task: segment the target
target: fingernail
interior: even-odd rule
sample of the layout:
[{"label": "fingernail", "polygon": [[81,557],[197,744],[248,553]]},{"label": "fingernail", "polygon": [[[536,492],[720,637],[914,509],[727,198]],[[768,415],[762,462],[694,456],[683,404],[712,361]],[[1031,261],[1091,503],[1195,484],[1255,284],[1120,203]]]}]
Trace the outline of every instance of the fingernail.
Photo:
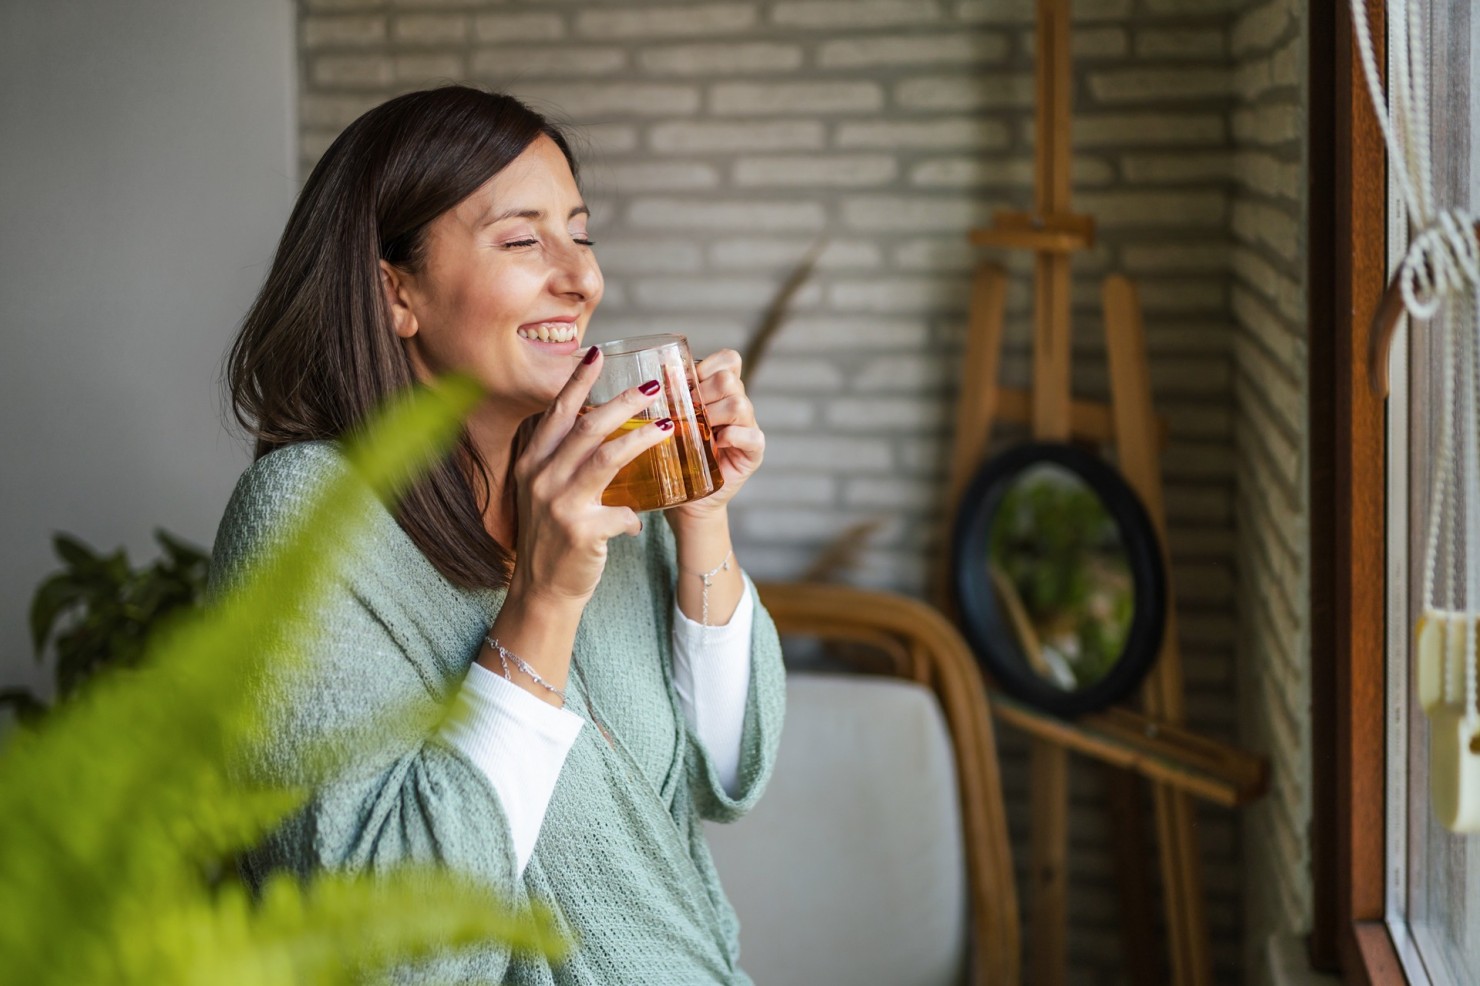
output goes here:
[{"label": "fingernail", "polygon": [[652,380],[642,384],[639,388],[640,392],[647,396],[651,396],[657,393],[660,388],[660,383],[656,380]]},{"label": "fingernail", "polygon": [[589,365],[593,363],[597,357],[599,350],[598,346],[592,346],[584,356],[582,361],[584,365]]},{"label": "fingernail", "polygon": [[674,427],[674,421],[670,418],[664,418],[655,422],[656,426],[665,432],[672,431]]}]

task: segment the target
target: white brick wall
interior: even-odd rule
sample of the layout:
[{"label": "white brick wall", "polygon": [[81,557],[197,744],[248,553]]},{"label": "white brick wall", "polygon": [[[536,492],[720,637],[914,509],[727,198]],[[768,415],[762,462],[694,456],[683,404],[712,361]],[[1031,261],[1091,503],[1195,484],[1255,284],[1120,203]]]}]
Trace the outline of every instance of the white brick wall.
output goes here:
[{"label": "white brick wall", "polygon": [[[608,75],[626,68],[628,56],[626,49],[596,45],[574,46],[508,45],[475,49],[470,57],[471,77],[495,79],[562,78]],[[498,37],[498,43],[514,40],[506,37]]]},{"label": "white brick wall", "polygon": [[[738,550],[758,578],[797,575],[833,535],[855,522],[885,516],[853,580],[920,593],[944,542],[938,510],[975,252],[964,237],[998,210],[1032,204],[1033,0],[547,1],[537,6],[450,0],[302,0],[300,18],[304,169],[355,115],[394,93],[455,77],[515,92],[573,127],[609,293],[592,327],[599,338],[656,331],[685,331],[698,351],[744,346],[780,282],[819,239],[825,249],[751,389],[770,441],[766,468],[736,507]],[[1300,576],[1301,441],[1300,283],[1291,276],[1303,249],[1298,211],[1300,107],[1294,7],[1269,12],[1252,0],[1074,0],[1076,207],[1098,217],[1098,244],[1075,261],[1076,388],[1087,397],[1106,395],[1098,279],[1115,270],[1135,276],[1143,296],[1156,402],[1173,429],[1165,464],[1170,535],[1191,711],[1198,727],[1230,739],[1236,734],[1234,640],[1301,630],[1303,617],[1288,609]],[[1097,771],[1075,761],[1070,975],[1073,982],[1120,982],[1112,861]],[[1248,920],[1265,920],[1256,898],[1297,914],[1310,893],[1253,841],[1240,846],[1240,817],[1212,810],[1200,818],[1218,982],[1241,982],[1245,852],[1277,891],[1249,896]],[[1255,832],[1302,858],[1300,718],[1285,685],[1302,650],[1284,643],[1242,656],[1278,678],[1237,679],[1252,701],[1277,703],[1263,718],[1243,717],[1252,737],[1292,743],[1291,762]],[[1002,375],[1009,385],[1027,383],[1031,261],[1003,256],[1013,277]],[[1004,732],[1004,772],[1016,839],[1025,847],[1027,771],[1021,739]],[[1265,502],[1250,495],[1257,481],[1280,491]]]},{"label": "white brick wall", "polygon": [[639,63],[645,71],[660,75],[718,76],[790,71],[800,68],[804,59],[803,49],[798,45],[758,42],[724,44],[710,43],[666,46],[642,49],[638,54]]},{"label": "white brick wall", "polygon": [[765,151],[821,149],[824,145],[826,128],[821,122],[813,120],[782,120],[757,122],[695,120],[659,123],[649,131],[649,142],[653,150],[660,152],[704,152],[717,153],[761,150]]},{"label": "white brick wall", "polygon": [[772,8],[771,19],[774,24],[800,29],[826,29],[842,31],[884,27],[937,23],[942,19],[941,4],[924,0],[802,0],[802,2],[778,2]]},{"label": "white brick wall", "polygon": [[870,37],[828,41],[819,45],[817,51],[817,65],[822,68],[881,68],[895,66],[950,64],[989,64],[1006,57],[1010,45],[1006,35],[975,33],[940,33],[913,37]]},{"label": "white brick wall", "polygon": [[446,15],[427,14],[398,16],[392,20],[392,41],[399,45],[409,47],[455,45],[467,39],[470,29],[470,18],[465,15]]},{"label": "white brick wall", "polygon": [[666,37],[703,36],[730,34],[753,26],[758,20],[758,5],[748,3],[705,5],[699,4],[629,9],[583,10],[576,14],[576,33],[608,39],[622,38],[643,41]]},{"label": "white brick wall", "polygon": [[477,41],[485,43],[501,43],[523,41],[544,41],[562,38],[566,35],[565,21],[560,15],[546,13],[519,13],[502,11],[496,14],[483,14],[475,17],[475,36]]},{"label": "white brick wall", "polygon": [[845,148],[889,148],[903,151],[915,148],[934,148],[998,149],[1007,147],[1013,137],[1005,122],[964,117],[946,117],[926,121],[910,120],[872,120],[840,123],[833,131],[835,144]]},{"label": "white brick wall", "polygon": [[[1240,6],[1229,38],[1239,105],[1231,121],[1235,141],[1230,306],[1237,325],[1235,364],[1237,487],[1239,674],[1241,732],[1250,748],[1271,751],[1271,793],[1245,813],[1243,851],[1250,890],[1245,905],[1246,943],[1257,943],[1274,936],[1292,939],[1309,932],[1312,916],[1308,834],[1311,818],[1311,779],[1307,513],[1305,213],[1305,160],[1303,155],[1305,7],[1291,0],[1265,0]],[[1254,983],[1263,984],[1268,964],[1249,961]]]},{"label": "white brick wall", "polygon": [[708,110],[717,115],[805,115],[810,116],[830,114],[876,112],[884,105],[883,87],[871,82],[827,82],[777,83],[724,82],[713,85],[709,91]]}]

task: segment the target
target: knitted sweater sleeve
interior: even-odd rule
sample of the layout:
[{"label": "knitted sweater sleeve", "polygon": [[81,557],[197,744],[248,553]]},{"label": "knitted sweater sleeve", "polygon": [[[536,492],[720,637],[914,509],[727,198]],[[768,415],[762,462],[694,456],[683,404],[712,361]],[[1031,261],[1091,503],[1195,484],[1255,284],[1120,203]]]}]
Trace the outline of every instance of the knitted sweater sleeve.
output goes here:
[{"label": "knitted sweater sleeve", "polygon": [[[265,747],[246,769],[275,784],[302,786],[311,793],[305,806],[243,861],[245,876],[256,885],[271,871],[283,869],[305,876],[318,869],[376,873],[403,863],[438,863],[486,883],[507,902],[518,903],[520,890],[509,826],[489,780],[456,748],[436,738],[435,717],[461,676],[447,673],[445,649],[418,635],[417,600],[396,602],[418,588],[396,564],[391,533],[378,518],[373,530],[351,548],[349,558],[290,629],[309,642],[301,659],[269,674],[264,696],[271,729]],[[284,449],[258,461],[239,482],[219,529],[212,560],[211,589],[217,592],[242,574],[245,564],[282,534],[341,460],[331,446],[313,445]],[[457,976],[498,982],[508,964],[508,951],[492,947],[457,957]],[[349,754],[325,772],[313,767],[330,748]],[[384,522],[395,523],[379,505]]]},{"label": "knitted sweater sleeve", "polygon": [[[745,575],[753,608],[749,684],[741,737],[738,776],[728,791],[722,769],[690,729],[687,736],[686,765],[695,804],[702,818],[723,823],[739,819],[757,803],[771,775],[780,739],[785,709],[785,675],[779,636],[749,576]],[[676,548],[670,528],[664,523],[655,525],[662,546],[664,575],[667,586],[675,587],[677,575]]]}]

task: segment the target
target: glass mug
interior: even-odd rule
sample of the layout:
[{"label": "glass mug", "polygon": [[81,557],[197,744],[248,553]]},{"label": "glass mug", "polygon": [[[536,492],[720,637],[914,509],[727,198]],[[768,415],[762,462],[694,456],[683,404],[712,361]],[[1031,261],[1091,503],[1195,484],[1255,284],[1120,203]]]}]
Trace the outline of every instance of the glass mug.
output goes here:
[{"label": "glass mug", "polygon": [[587,398],[587,407],[607,402],[625,390],[656,379],[660,385],[659,395],[634,417],[625,422],[605,440],[611,440],[665,417],[673,419],[674,429],[669,438],[648,449],[622,468],[605,490],[601,499],[604,505],[629,507],[638,512],[661,510],[707,497],[723,486],[706,411],[698,393],[696,373],[686,337],[674,333],[617,340],[599,345],[604,358],[602,369]]}]

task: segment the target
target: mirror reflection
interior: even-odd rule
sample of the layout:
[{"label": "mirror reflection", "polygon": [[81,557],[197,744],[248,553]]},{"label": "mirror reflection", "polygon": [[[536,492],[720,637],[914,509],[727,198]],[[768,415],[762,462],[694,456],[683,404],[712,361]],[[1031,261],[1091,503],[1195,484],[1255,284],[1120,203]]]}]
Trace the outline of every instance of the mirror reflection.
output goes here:
[{"label": "mirror reflection", "polygon": [[1011,627],[1029,667],[1044,681],[1066,692],[1081,689],[1101,680],[1124,654],[1134,615],[1134,581],[1128,554],[1117,523],[1095,491],[1075,473],[1057,464],[1041,463],[1020,472],[1002,498],[991,522],[987,563],[989,578],[1003,622]]}]

